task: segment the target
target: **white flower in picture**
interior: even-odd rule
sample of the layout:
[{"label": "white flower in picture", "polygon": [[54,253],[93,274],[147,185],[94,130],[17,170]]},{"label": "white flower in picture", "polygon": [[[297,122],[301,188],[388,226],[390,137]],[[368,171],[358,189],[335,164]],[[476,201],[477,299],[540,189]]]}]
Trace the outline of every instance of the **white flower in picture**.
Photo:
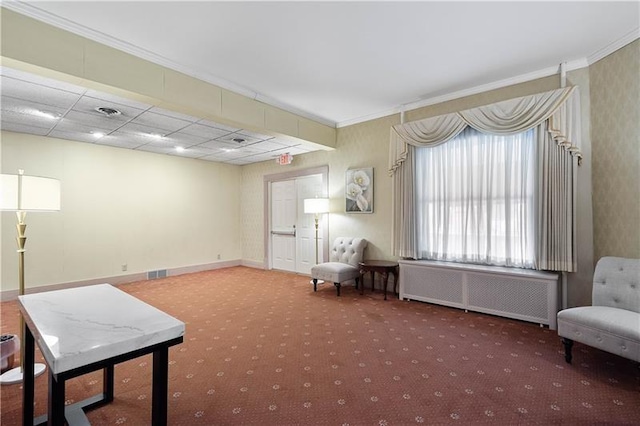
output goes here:
[{"label": "white flower in picture", "polygon": [[373,168],[368,168],[354,169],[346,171],[345,194],[345,204],[346,212],[359,213],[373,213]]},{"label": "white flower in picture", "polygon": [[364,190],[367,189],[370,184],[371,180],[367,174],[364,170],[357,170],[353,175],[353,181],[358,185]]},{"label": "white flower in picture", "polygon": [[352,182],[347,185],[346,192],[346,197],[350,200],[357,200],[358,197],[363,195],[362,194],[363,190],[360,186],[355,183]]}]

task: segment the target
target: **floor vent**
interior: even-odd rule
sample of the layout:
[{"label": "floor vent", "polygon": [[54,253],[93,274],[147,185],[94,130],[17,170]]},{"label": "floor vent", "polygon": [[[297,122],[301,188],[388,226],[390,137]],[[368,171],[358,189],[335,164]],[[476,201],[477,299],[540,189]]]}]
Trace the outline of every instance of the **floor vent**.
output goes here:
[{"label": "floor vent", "polygon": [[150,279],[163,278],[167,277],[167,270],[165,269],[161,270],[153,271],[148,271],[147,274],[147,279]]}]

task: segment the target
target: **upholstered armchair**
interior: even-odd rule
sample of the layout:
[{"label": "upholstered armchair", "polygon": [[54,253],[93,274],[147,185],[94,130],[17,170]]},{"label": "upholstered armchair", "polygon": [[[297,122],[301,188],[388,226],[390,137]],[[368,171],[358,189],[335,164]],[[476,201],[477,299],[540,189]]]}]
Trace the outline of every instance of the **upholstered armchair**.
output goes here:
[{"label": "upholstered armchair", "polygon": [[356,288],[358,288],[361,275],[360,274],[359,264],[363,259],[364,251],[368,243],[365,239],[361,238],[345,237],[339,237],[334,240],[333,245],[330,251],[329,262],[319,264],[312,267],[311,273],[314,289],[317,292],[317,285],[319,280],[333,282],[337,291],[337,296],[340,296],[340,289],[343,282],[351,280],[355,280]]},{"label": "upholstered armchair", "polygon": [[572,358],[571,349],[575,341],[639,362],[640,362],[640,259],[630,259],[611,257],[604,257],[599,260],[595,269],[592,292],[592,306],[587,306],[571,308],[560,311],[557,315],[558,333],[564,345],[566,362],[570,363]]}]

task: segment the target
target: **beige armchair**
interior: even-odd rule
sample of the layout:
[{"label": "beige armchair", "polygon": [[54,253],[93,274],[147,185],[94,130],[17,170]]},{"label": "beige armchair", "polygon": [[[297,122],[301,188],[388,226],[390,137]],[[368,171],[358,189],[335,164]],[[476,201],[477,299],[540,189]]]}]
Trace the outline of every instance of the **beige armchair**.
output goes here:
[{"label": "beige armchair", "polygon": [[317,291],[317,285],[319,280],[333,282],[337,290],[337,296],[340,296],[340,289],[343,282],[351,280],[355,280],[355,284],[357,289],[361,278],[359,264],[363,259],[364,251],[368,244],[366,240],[362,238],[344,237],[339,237],[334,240],[330,253],[329,262],[316,265],[311,270],[311,275],[314,287],[314,291]]}]

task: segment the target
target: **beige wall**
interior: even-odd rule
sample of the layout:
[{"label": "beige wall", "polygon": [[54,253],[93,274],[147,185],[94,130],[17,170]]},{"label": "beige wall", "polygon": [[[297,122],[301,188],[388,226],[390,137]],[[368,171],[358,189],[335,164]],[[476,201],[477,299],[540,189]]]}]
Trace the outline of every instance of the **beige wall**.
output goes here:
[{"label": "beige wall", "polygon": [[[365,256],[369,258],[391,259],[391,179],[387,172],[389,134],[391,126],[399,123],[399,115],[394,115],[338,129],[337,151],[308,154],[295,157],[292,165],[284,167],[278,166],[275,162],[255,164],[243,166],[242,201],[243,243],[243,255],[245,259],[261,263],[265,258],[263,205],[264,201],[263,176],[293,169],[302,169],[325,164],[329,166],[329,193],[332,210],[329,221],[329,241],[338,236],[347,235],[362,236],[371,241]],[[589,163],[579,168],[578,219],[579,273],[569,274],[568,303],[570,306],[590,303],[593,268],[593,246],[591,200],[591,169]],[[406,112],[405,122],[469,108],[510,98],[556,89],[560,84],[559,76],[553,76]],[[375,178],[374,213],[369,215],[345,213],[342,204],[345,170],[364,166],[373,166]],[[589,116],[589,69],[581,69],[568,74],[568,83],[579,85],[581,92],[583,123],[582,148],[587,159],[590,155]]]},{"label": "beige wall", "polygon": [[[160,269],[215,263],[219,253],[222,260],[240,260],[242,256],[240,238],[240,167],[177,157],[9,132],[1,132],[2,173],[17,173],[18,168],[24,169],[25,173],[60,178],[62,187],[62,211],[57,213],[31,213],[27,215],[27,232],[26,281],[28,288],[108,277]],[[5,291],[17,289],[17,258],[15,240],[15,214],[2,212],[1,290]],[[128,272],[121,272],[121,264],[128,264]]]},{"label": "beige wall", "polygon": [[640,258],[640,40],[632,43],[590,66],[591,80],[591,117],[593,148],[592,166],[593,170],[593,195],[595,259],[605,256],[617,256],[633,258]]}]

